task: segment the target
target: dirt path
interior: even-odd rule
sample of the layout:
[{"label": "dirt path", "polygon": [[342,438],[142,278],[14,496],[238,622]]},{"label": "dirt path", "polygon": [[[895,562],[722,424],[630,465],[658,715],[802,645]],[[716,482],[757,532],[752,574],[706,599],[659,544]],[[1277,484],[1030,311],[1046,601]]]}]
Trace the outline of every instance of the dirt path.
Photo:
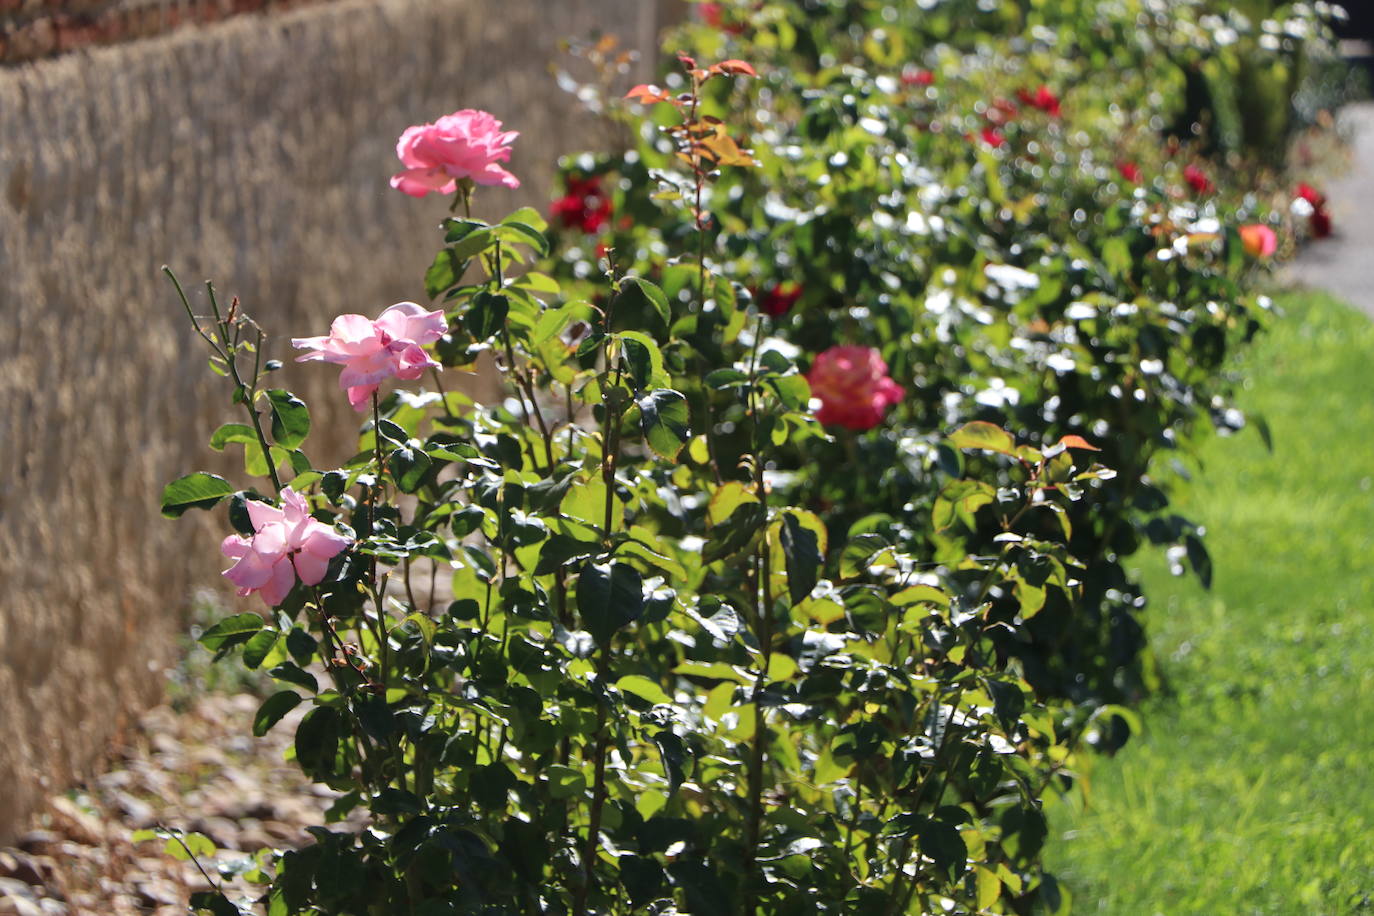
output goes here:
[{"label": "dirt path", "polygon": [[1287,277],[1300,285],[1327,290],[1374,317],[1374,101],[1347,106],[1340,115],[1342,127],[1349,131],[1352,138],[1351,169],[1324,188],[1329,200],[1335,233],[1332,238],[1308,244],[1289,268]]},{"label": "dirt path", "polygon": [[[260,700],[249,694],[210,693],[199,697],[188,711],[159,707],[143,717],[139,730],[118,747],[106,771],[88,784],[50,800],[48,808],[14,847],[0,849],[0,914],[30,916],[116,916],[185,914],[188,894],[209,886],[196,867],[165,854],[159,841],[132,843],[133,832],[160,825],[205,834],[220,852],[204,865],[213,876],[216,866],[244,859],[262,847],[293,848],[311,841],[303,827],[321,822],[332,797],[327,789],[310,784],[284,756],[300,713],[287,718],[263,739],[252,738],[252,718]],[[224,881],[232,896],[249,888]]]}]

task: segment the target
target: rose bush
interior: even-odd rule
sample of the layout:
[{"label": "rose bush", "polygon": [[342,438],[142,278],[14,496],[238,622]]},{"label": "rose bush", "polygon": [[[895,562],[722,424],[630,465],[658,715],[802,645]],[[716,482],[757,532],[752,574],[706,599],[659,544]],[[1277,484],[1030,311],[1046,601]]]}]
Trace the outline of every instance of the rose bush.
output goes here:
[{"label": "rose bush", "polygon": [[[268,604],[219,620],[201,642],[271,676],[278,686],[254,720],[260,735],[302,704],[294,762],[339,797],[309,846],[261,853],[237,870],[258,892],[239,900],[220,887],[192,901],[217,913],[753,914],[1062,913],[1069,896],[1042,865],[1045,793],[1072,783],[1082,744],[1117,747],[1136,717],[1121,705],[1154,683],[1138,617],[1145,601],[1125,562],[1147,540],[1211,575],[1198,527],[1168,507],[1168,460],[1208,423],[1233,429],[1227,357],[1262,325],[1252,225],[1292,234],[1291,214],[1244,192],[1201,151],[1159,139],[1169,111],[1133,20],[1104,5],[1062,4],[1094,27],[1075,35],[1038,20],[1029,40],[1000,42],[999,11],[809,0],[795,4],[718,4],[673,40],[679,56],[659,84],[632,87],[629,106],[605,106],[632,139],[629,149],[569,161],[551,227],[531,208],[497,221],[450,217],[424,283],[435,307],[401,302],[374,319],[344,313],[325,336],[293,339],[305,359],[341,365],[340,386],[364,416],[356,455],[338,467],[316,467],[300,448],[310,432],[309,408],[287,390],[266,387],[265,338],[236,302],[226,312],[207,286],[208,322],[181,296],[246,422],[225,423],[210,444],[243,447],[245,484],[200,472],[173,481],[162,494],[165,514],[224,506],[233,584]],[[469,198],[477,184],[517,184],[504,168],[514,136],[488,113],[466,111],[404,134],[397,190]],[[505,383],[501,401],[484,405],[444,388],[443,374],[490,358]],[[1205,195],[1190,187],[1189,167],[1214,185]],[[361,808],[365,828],[341,826]]]},{"label": "rose bush", "polygon": [[[230,577],[271,606],[230,616],[202,634],[205,645],[264,670],[281,685],[257,714],[259,734],[303,702],[311,707],[296,729],[295,760],[311,777],[342,792],[330,817],[367,809],[367,830],[318,829],[307,849],[263,854],[245,867],[270,912],[698,913],[905,912],[948,903],[970,910],[1057,898],[1057,884],[1038,867],[1044,828],[1038,795],[1071,762],[1073,741],[1090,725],[1039,699],[993,646],[986,615],[999,594],[1035,609],[1050,593],[1078,594],[1080,570],[1060,542],[1030,519],[1087,494],[1109,477],[1081,438],[1034,447],[984,423],[953,430],[946,447],[990,455],[985,480],[928,465],[968,496],[950,510],[968,521],[985,516],[1005,533],[999,550],[934,567],[877,530],[836,541],[818,514],[785,501],[771,470],[791,442],[826,439],[801,368],[748,303],[747,285],[684,253],[653,266],[665,286],[622,268],[609,250],[597,301],[572,297],[527,259],[547,254],[544,222],[527,209],[496,223],[452,218],[425,282],[443,303],[442,319],[414,304],[395,305],[376,320],[344,314],[327,336],[294,340],[310,359],[342,364],[350,401],[371,403],[356,457],[338,469],[316,469],[299,449],[310,428],[308,408],[286,390],[263,388],[262,335],[237,304],[224,314],[209,288],[210,322],[194,321],[249,421],[220,427],[215,443],[240,443],[259,491],[201,472],[173,481],[162,497],[166,514],[228,504]],[[704,87],[753,68],[685,62],[692,83],[667,134],[685,155],[700,200],[728,158],[747,169],[752,159],[719,120],[694,117]],[[873,423],[901,395],[875,351],[843,347],[811,366],[821,403]],[[423,384],[417,366],[465,366],[492,349],[512,401],[486,406]],[[226,914],[251,906],[215,889],[192,903]],[[411,383],[383,398],[375,386],[391,375]],[[692,205],[686,218],[704,228],[714,214]]]}]

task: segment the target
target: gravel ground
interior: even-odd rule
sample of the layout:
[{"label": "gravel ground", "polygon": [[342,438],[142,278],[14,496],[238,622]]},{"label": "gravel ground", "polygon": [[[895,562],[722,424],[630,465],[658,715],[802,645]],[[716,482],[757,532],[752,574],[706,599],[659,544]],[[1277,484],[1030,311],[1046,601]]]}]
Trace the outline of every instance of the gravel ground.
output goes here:
[{"label": "gravel ground", "polygon": [[[87,785],[50,800],[48,809],[14,847],[0,848],[0,913],[22,916],[73,914],[120,916],[127,914],[185,914],[188,894],[209,886],[194,864],[179,862],[163,852],[161,841],[131,842],[134,831],[159,826],[203,833],[219,848],[214,861],[202,863],[213,876],[214,865],[239,860],[263,847],[290,848],[308,844],[304,826],[319,823],[333,796],[311,784],[283,757],[302,711],[288,717],[263,739],[252,738],[251,721],[259,700],[251,695],[208,694],[197,699],[186,713],[161,706],[144,716],[136,733],[117,748],[106,771]],[[231,895],[240,885],[224,882]]]}]

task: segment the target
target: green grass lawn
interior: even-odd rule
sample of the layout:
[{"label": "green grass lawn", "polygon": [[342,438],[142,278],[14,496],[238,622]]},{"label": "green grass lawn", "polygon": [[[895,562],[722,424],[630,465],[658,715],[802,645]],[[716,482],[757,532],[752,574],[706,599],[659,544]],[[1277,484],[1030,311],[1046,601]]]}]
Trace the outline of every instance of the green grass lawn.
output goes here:
[{"label": "green grass lawn", "polygon": [[1159,556],[1144,558],[1152,639],[1174,693],[1145,707],[1146,733],[1114,759],[1095,762],[1087,795],[1051,803],[1051,867],[1074,894],[1074,912],[1149,916],[1374,913],[1374,323],[1326,296],[1287,295],[1278,303],[1285,314],[1250,354],[1241,406],[1266,416],[1274,434],[1272,455],[1253,429],[1205,445],[1201,472],[1177,501],[1183,513],[1205,525],[1215,566],[1214,590],[1206,593],[1193,579],[1173,579]]}]

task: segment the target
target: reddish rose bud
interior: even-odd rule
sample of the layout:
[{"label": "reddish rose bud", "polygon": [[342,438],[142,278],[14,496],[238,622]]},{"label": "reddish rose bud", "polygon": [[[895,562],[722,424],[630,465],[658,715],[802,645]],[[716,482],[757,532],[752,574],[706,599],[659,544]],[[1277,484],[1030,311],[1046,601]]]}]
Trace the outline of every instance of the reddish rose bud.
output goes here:
[{"label": "reddish rose bud", "polygon": [[1002,133],[994,128],[988,127],[981,130],[981,137],[983,141],[993,148],[1000,148],[1006,144],[1006,138]]},{"label": "reddish rose bud", "polygon": [[1121,176],[1126,180],[1132,183],[1138,184],[1141,182],[1142,174],[1140,168],[1135,163],[1123,160],[1117,163],[1117,168]]}]

